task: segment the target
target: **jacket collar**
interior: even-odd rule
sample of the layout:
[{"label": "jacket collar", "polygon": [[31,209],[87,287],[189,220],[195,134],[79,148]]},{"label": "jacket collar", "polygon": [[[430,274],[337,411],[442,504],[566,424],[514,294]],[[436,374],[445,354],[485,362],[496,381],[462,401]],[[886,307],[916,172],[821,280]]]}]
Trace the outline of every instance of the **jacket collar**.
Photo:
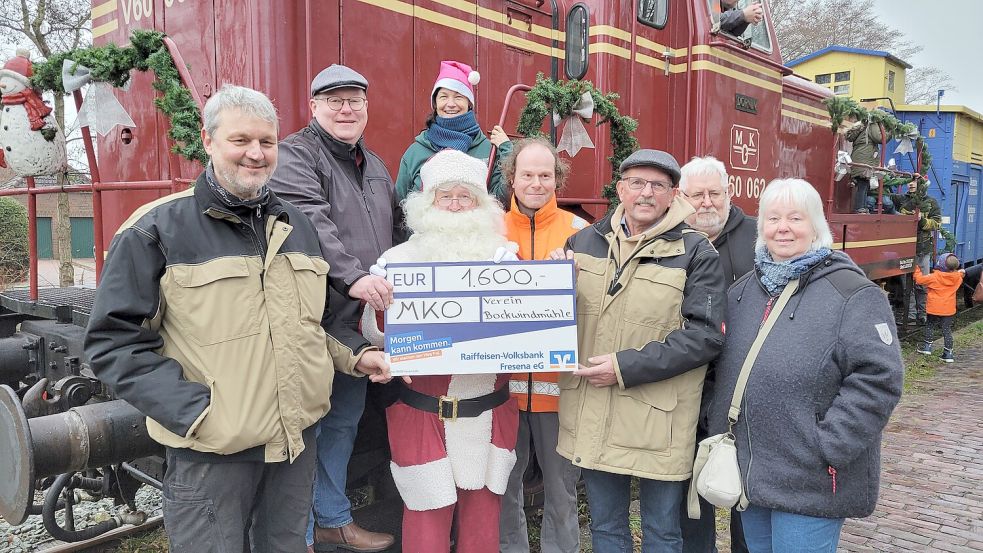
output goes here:
[{"label": "jacket collar", "polygon": [[520,211],[514,193],[511,200],[511,207],[507,215],[511,223],[522,228],[529,228],[534,221],[536,227],[541,228],[551,223],[560,213],[555,194],[550,199],[544,206],[535,212],[532,219]]},{"label": "jacket collar", "polygon": [[[438,150],[436,148],[427,137],[427,131],[426,129],[418,134],[414,140],[414,141],[435,152]],[[479,132],[473,139],[469,149],[473,149],[482,143],[488,140],[483,132]],[[361,145],[361,138],[360,143]]]},{"label": "jacket collar", "polygon": [[744,212],[737,205],[732,203],[729,209],[727,221],[718,235],[718,239],[722,238],[739,226],[744,219]]},{"label": "jacket collar", "polygon": [[359,138],[356,144],[351,144],[338,140],[320,126],[316,119],[311,119],[309,126],[318,136],[325,147],[336,158],[354,163],[357,158],[357,153],[362,152],[364,157],[364,136]]},{"label": "jacket collar", "polygon": [[[691,205],[684,201],[677,195],[670,204],[665,214],[651,227],[642,232],[640,240],[646,241],[661,237],[668,240],[675,239],[669,237],[669,233],[677,230],[680,237],[686,217],[695,212]],[[615,233],[621,232],[621,225],[624,214],[624,206],[619,204],[608,220],[602,234]]]},{"label": "jacket collar", "polygon": [[[218,219],[223,219],[235,223],[241,223],[249,214],[250,209],[244,206],[229,206],[218,197],[208,184],[206,173],[202,171],[195,183],[194,197],[202,214]],[[267,215],[276,218],[281,218],[286,221],[285,210],[280,199],[270,190],[263,205]]]}]

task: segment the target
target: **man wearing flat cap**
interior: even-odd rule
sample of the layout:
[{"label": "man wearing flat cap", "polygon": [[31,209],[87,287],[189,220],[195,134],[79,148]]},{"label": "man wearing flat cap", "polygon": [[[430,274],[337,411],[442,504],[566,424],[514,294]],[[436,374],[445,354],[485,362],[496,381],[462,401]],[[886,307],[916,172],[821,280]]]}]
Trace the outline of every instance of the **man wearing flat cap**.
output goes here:
[{"label": "man wearing flat cap", "polygon": [[658,150],[638,150],[622,162],[617,189],[620,204],[611,214],[570,237],[564,251],[554,251],[552,258],[574,258],[578,266],[577,299],[579,370],[560,375],[558,452],[581,468],[587,491],[594,551],[632,551],[628,518],[631,476],[640,478],[641,517],[644,552],[682,552],[679,505],[692,470],[703,382],[708,363],[717,357],[723,342],[725,284],[717,253],[705,235],[688,227],[684,220],[695,210],[676,193],[681,171],[673,156]]},{"label": "man wearing flat cap", "polygon": [[[358,323],[365,303],[382,312],[392,301],[392,287],[384,278],[369,274],[368,269],[382,253],[402,240],[394,212],[398,206],[393,183],[382,159],[364,145],[363,134],[368,118],[367,80],[360,73],[336,63],[322,71],[312,80],[309,101],[312,117],[309,125],[287,137],[279,145],[279,163],[269,184],[278,196],[294,204],[311,219],[317,231],[322,252],[329,265],[329,303],[334,320],[321,322],[335,330],[340,328],[362,340],[358,350],[373,347],[359,334]],[[350,503],[345,494],[348,466],[365,403],[367,380],[337,373],[331,398],[331,410],[318,424],[317,454],[313,509],[306,543],[334,544],[350,551],[365,552],[383,551],[393,543],[393,536],[364,530],[353,522]]]}]

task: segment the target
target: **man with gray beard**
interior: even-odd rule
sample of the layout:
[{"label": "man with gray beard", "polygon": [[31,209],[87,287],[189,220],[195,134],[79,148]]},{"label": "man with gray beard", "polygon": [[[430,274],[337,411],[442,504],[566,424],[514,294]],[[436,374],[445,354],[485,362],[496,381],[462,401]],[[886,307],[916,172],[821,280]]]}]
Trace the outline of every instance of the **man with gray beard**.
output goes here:
[{"label": "man with gray beard", "polygon": [[[753,268],[756,231],[756,219],[747,215],[737,206],[730,202],[735,190],[729,183],[725,166],[713,156],[694,158],[681,168],[680,191],[685,200],[697,211],[685,220],[693,228],[706,234],[719,254],[719,259],[727,287]],[[693,521],[687,517],[685,497],[681,505],[681,524],[684,553],[716,553],[714,507],[700,497],[701,518]],[[697,430],[697,441],[707,437],[706,422],[706,405],[712,393],[714,375],[712,363],[705,381],[703,393],[703,404]],[[747,553],[738,511],[732,509],[731,526],[732,553]]]},{"label": "man with gray beard", "polygon": [[719,253],[721,266],[725,275],[725,282],[728,286],[753,268],[754,250],[756,235],[756,219],[747,215],[737,206],[730,203],[735,190],[729,183],[725,167],[722,162],[711,156],[694,158],[681,168],[680,192],[697,212],[685,220],[691,227],[705,233]]}]

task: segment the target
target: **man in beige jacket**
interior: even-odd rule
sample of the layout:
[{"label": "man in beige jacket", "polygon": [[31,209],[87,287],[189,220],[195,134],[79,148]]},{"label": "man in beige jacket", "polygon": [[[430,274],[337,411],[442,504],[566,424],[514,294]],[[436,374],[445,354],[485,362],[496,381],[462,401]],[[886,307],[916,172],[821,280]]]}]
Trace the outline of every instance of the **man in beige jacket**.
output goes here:
[{"label": "man in beige jacket", "polygon": [[678,507],[692,469],[703,382],[707,364],[717,356],[723,343],[725,287],[717,253],[704,234],[691,230],[684,220],[695,210],[676,194],[681,172],[675,159],[665,152],[640,149],[623,161],[617,191],[621,203],[613,213],[569,238],[565,252],[555,251],[552,257],[574,258],[578,266],[577,307],[580,369],[560,376],[559,435],[557,451],[581,468],[587,488],[594,551],[632,551],[628,520],[631,476],[639,476],[644,552],[682,552]]}]

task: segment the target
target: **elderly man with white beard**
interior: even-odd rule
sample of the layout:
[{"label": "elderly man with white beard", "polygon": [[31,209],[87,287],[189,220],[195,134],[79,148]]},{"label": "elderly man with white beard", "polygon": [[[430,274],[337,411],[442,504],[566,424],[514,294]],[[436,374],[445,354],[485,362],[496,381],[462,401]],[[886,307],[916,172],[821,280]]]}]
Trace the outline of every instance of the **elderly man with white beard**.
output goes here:
[{"label": "elderly man with white beard", "polygon": [[680,192],[697,212],[685,220],[691,227],[705,233],[719,253],[721,266],[725,275],[725,282],[728,286],[753,268],[754,250],[756,235],[756,219],[747,215],[737,206],[730,203],[735,191],[729,183],[724,164],[712,156],[694,158],[681,168]]},{"label": "elderly man with white beard", "polygon": [[[452,375],[414,376],[401,390],[400,399],[386,410],[394,480],[405,505],[402,524],[402,551],[436,553],[449,552],[452,519],[457,518],[456,552],[463,553],[498,553],[500,504],[516,459],[515,450],[518,427],[517,402],[509,396],[509,374],[458,374]],[[386,263],[516,260],[517,245],[506,240],[503,208],[485,189],[487,172],[485,163],[457,150],[442,150],[421,167],[422,190],[410,193],[403,204],[407,227],[413,234],[407,242],[389,249],[369,271],[383,277]],[[441,398],[457,398],[459,407],[455,418],[438,418]],[[362,317],[362,327],[369,339],[379,338],[374,311]]]},{"label": "elderly man with white beard", "polygon": [[[730,202],[735,190],[729,182],[724,164],[712,156],[694,158],[681,168],[680,191],[697,212],[685,220],[691,227],[706,234],[717,251],[727,287],[753,268],[755,242],[757,233],[756,219],[747,215],[737,206]],[[701,519],[691,520],[686,515],[686,500],[681,503],[681,524],[684,553],[716,553],[714,507],[700,497]],[[706,407],[712,394],[714,373],[712,363],[704,384],[702,408],[697,431],[697,442],[706,437]],[[738,511],[732,509],[731,526],[732,553],[747,553]]]}]

